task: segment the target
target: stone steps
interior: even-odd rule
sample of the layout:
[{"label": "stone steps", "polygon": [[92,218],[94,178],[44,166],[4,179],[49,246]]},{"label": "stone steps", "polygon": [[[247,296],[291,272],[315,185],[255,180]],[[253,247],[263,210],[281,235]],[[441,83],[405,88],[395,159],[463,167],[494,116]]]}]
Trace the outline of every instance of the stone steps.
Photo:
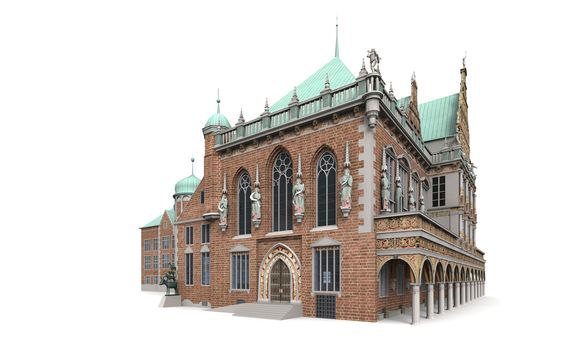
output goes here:
[{"label": "stone steps", "polygon": [[293,318],[302,317],[302,304],[281,304],[259,303],[243,303],[245,304],[240,304],[217,308],[210,311],[223,312],[228,312],[233,314],[233,316],[244,317],[261,318],[266,319],[281,320]]}]

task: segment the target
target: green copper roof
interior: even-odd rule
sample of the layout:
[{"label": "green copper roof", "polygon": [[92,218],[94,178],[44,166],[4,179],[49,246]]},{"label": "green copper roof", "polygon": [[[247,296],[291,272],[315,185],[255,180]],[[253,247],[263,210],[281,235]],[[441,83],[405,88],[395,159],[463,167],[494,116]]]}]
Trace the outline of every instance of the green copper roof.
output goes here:
[{"label": "green copper roof", "polygon": [[213,126],[217,126],[217,125],[226,127],[227,128],[231,128],[230,122],[228,120],[223,114],[219,113],[216,113],[209,117],[204,127]]},{"label": "green copper roof", "polygon": [[[163,217],[163,214],[160,215],[145,225],[140,228],[147,228],[159,226]],[[174,223],[175,221],[175,212],[174,208],[173,208],[166,210],[167,213],[171,222]]]},{"label": "green copper roof", "polygon": [[[331,89],[336,89],[346,85],[355,81],[355,77],[338,57],[335,57],[308,78],[296,87],[298,97],[300,102],[319,95],[324,88],[327,73],[328,75]],[[292,90],[270,107],[270,112],[275,112],[287,107],[290,102],[293,95],[293,90]]]},{"label": "green copper roof", "polygon": [[171,222],[174,223],[175,223],[176,220],[175,209],[173,208],[167,210],[167,213]]},{"label": "green copper roof", "polygon": [[423,141],[429,141],[451,136],[456,135],[456,125],[458,106],[459,94],[455,94],[420,104],[418,105],[421,126],[421,130]]},{"label": "green copper roof", "polygon": [[200,182],[200,179],[192,174],[176,183],[175,188],[175,195],[188,194],[190,195],[195,194],[194,193]]},{"label": "green copper roof", "polygon": [[[456,134],[456,124],[459,94],[455,94],[423,103],[418,105],[422,137],[425,142],[452,136]],[[408,96],[399,99],[397,105],[404,108],[407,113],[410,97]]]}]

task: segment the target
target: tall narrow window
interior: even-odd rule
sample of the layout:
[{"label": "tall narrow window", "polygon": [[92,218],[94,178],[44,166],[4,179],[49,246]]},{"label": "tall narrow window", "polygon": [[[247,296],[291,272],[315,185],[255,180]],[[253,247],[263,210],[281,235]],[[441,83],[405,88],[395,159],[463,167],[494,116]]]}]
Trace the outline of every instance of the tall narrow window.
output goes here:
[{"label": "tall narrow window", "polygon": [[401,196],[402,206],[401,204],[402,211],[407,211],[408,209],[408,194],[409,182],[408,169],[404,163],[405,162],[400,162],[399,167],[399,174],[401,182]]},{"label": "tall narrow window", "polygon": [[193,243],[194,236],[193,233],[193,226],[187,226],[189,227],[185,227],[185,244],[190,245],[194,244]]},{"label": "tall narrow window", "polygon": [[210,224],[202,224],[201,227],[201,243],[210,243]]},{"label": "tall narrow window", "polygon": [[189,285],[193,285],[193,255],[192,253],[188,253],[186,254],[185,255],[185,283]]},{"label": "tall narrow window", "polygon": [[396,287],[397,295],[403,295],[405,292],[405,266],[403,262],[398,261],[396,267]]},{"label": "tall narrow window", "polygon": [[249,253],[232,253],[231,268],[231,290],[245,290],[249,289]]},{"label": "tall narrow window", "polygon": [[415,201],[415,207],[418,211],[420,203],[420,201],[419,203],[420,193],[420,187],[419,182],[420,184],[418,177],[416,173],[414,173],[411,180],[412,180],[413,196],[413,197]]},{"label": "tall narrow window", "polygon": [[274,163],[273,170],[273,216],[273,231],[283,231],[292,229],[292,161],[290,155],[285,152],[281,152],[277,157]]},{"label": "tall narrow window", "polygon": [[158,264],[158,257],[156,254],[153,258],[153,269],[158,269],[159,265]]},{"label": "tall narrow window", "polygon": [[340,248],[338,247],[315,248],[313,269],[314,275],[314,291],[325,291],[336,292],[340,291]]},{"label": "tall narrow window", "polygon": [[202,252],[201,255],[201,284],[204,285],[210,285],[210,253],[208,252]]},{"label": "tall narrow window", "polygon": [[158,238],[154,238],[153,241],[153,250],[158,250],[159,248],[159,242]]},{"label": "tall narrow window", "polygon": [[200,193],[200,203],[203,204],[204,202],[205,197],[205,193],[206,192],[202,191]]},{"label": "tall narrow window", "polygon": [[444,206],[445,204],[445,176],[438,176],[432,178],[432,206],[435,207]]},{"label": "tall narrow window", "polygon": [[384,297],[388,296],[390,272],[391,264],[386,263],[383,267],[381,271],[380,278],[380,297]]},{"label": "tall narrow window", "polygon": [[250,197],[251,191],[251,179],[248,173],[243,173],[240,177],[238,183],[238,231],[239,235],[251,234],[251,201]]},{"label": "tall narrow window", "polygon": [[387,176],[389,184],[389,197],[390,207],[393,208],[394,204],[394,200],[395,178],[394,172],[395,168],[395,162],[394,157],[390,152],[386,151],[386,156]]},{"label": "tall narrow window", "polygon": [[317,165],[317,225],[319,226],[336,225],[336,162],[334,156],[329,152],[325,152],[320,158]]},{"label": "tall narrow window", "polygon": [[144,256],[144,269],[147,270],[151,269],[151,256]]}]

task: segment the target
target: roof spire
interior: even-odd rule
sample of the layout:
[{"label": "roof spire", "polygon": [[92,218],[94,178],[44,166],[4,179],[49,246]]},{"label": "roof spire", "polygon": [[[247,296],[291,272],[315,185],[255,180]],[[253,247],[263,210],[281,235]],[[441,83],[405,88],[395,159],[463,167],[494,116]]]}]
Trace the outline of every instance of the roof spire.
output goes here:
[{"label": "roof spire", "polygon": [[238,120],[236,124],[238,125],[241,124],[245,123],[245,119],[244,119],[242,107],[240,113]]},{"label": "roof spire", "polygon": [[194,175],[194,163],[195,159],[193,155],[191,158],[192,168],[191,176],[192,175]]},{"label": "roof spire", "polygon": [[220,104],[221,100],[220,102],[219,91],[219,87],[217,90],[217,101],[216,99],[217,105],[217,114],[220,114]]},{"label": "roof spire", "polygon": [[336,17],[336,33],[335,50],[335,57],[338,58],[339,58],[339,51],[338,34],[338,17]]},{"label": "roof spire", "polygon": [[265,112],[269,112],[269,108],[268,99],[266,96],[266,100],[265,104],[264,109]]}]

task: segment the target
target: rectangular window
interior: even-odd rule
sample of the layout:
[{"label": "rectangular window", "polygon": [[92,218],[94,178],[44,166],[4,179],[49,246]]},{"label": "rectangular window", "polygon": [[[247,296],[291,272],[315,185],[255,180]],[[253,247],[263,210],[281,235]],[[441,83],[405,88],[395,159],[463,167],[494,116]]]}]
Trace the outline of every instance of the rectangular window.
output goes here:
[{"label": "rectangular window", "polygon": [[387,297],[388,295],[389,288],[390,270],[391,264],[387,264],[382,268],[380,276],[380,297]]},{"label": "rectangular window", "polygon": [[249,290],[249,253],[233,253],[231,261],[231,289],[236,290]]},{"label": "rectangular window", "polygon": [[201,226],[201,243],[210,243],[210,224],[204,224],[202,225]]},{"label": "rectangular window", "polygon": [[154,238],[153,241],[153,250],[158,250],[159,248],[159,242],[158,238]]},{"label": "rectangular window", "polygon": [[158,284],[158,276],[156,275],[154,276],[153,277],[153,284]]},{"label": "rectangular window", "polygon": [[151,269],[151,256],[144,256],[144,269],[147,270]]},{"label": "rectangular window", "polygon": [[162,239],[162,249],[169,249],[170,245],[169,247],[169,236],[163,236]]},{"label": "rectangular window", "polygon": [[202,204],[204,203],[205,195],[204,191],[201,191],[200,194],[200,203]]},{"label": "rectangular window", "polygon": [[192,245],[193,243],[193,227],[191,226],[187,227],[185,227],[185,243],[188,245]]},{"label": "rectangular window", "polygon": [[325,291],[336,292],[340,291],[340,248],[338,247],[315,248],[313,269],[314,281],[314,291]]},{"label": "rectangular window", "polygon": [[336,319],[336,295],[316,295],[316,318],[323,318]]},{"label": "rectangular window", "polygon": [[201,254],[201,284],[204,285],[210,285],[210,253],[208,252],[204,252],[202,253]]},{"label": "rectangular window", "polygon": [[162,266],[160,267],[165,268],[169,268],[169,256],[168,254],[164,254],[163,256],[162,254]]},{"label": "rectangular window", "polygon": [[396,289],[397,295],[403,295],[405,292],[405,267],[404,263],[399,262],[396,266]]},{"label": "rectangular window", "polygon": [[194,281],[193,280],[193,266],[194,268],[193,261],[193,255],[192,253],[189,253],[185,254],[185,283],[189,285],[193,285]]},{"label": "rectangular window", "polygon": [[145,276],[145,284],[150,284],[151,278],[150,276]]},{"label": "rectangular window", "polygon": [[432,178],[432,206],[435,207],[445,206],[445,176],[438,176]]},{"label": "rectangular window", "polygon": [[151,240],[147,239],[145,240],[144,241],[144,251],[149,251],[150,249],[150,241]]},{"label": "rectangular window", "polygon": [[158,269],[158,257],[156,254],[153,258],[153,267],[154,269]]},{"label": "rectangular window", "polygon": [[171,248],[175,248],[175,239],[174,235],[171,235]]}]

